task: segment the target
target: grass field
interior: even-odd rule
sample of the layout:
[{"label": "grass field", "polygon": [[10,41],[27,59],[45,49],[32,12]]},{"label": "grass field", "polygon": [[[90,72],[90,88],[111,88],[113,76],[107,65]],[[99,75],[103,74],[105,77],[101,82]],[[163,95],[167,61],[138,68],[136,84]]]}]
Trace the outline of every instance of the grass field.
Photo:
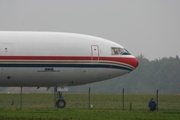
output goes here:
[{"label": "grass field", "polygon": [[[155,98],[155,95],[134,95],[126,94],[124,97],[124,110],[122,110],[122,95],[118,94],[91,94],[90,98],[91,100],[91,104],[93,105],[93,109],[91,110],[88,109],[88,94],[63,94],[67,104],[65,109],[60,109],[54,108],[54,94],[47,93],[45,94],[23,94],[23,98],[22,109],[20,109],[20,94],[7,94],[3,93],[5,94],[0,94],[0,120],[19,120],[23,119],[34,120],[75,120],[89,120],[100,119],[127,120],[131,119],[134,120],[157,120],[155,119],[162,120],[180,120],[180,95],[158,95],[158,111],[150,112],[147,105],[150,98],[153,97]],[[131,102],[132,106],[129,106]]]},{"label": "grass field", "polygon": [[142,110],[131,111],[113,110],[97,110],[77,109],[70,109],[64,108],[66,109],[21,109],[23,110],[15,109],[0,109],[0,119],[3,120],[179,120],[180,118],[180,111],[164,111],[166,110],[156,111],[152,112],[147,110],[142,111]]},{"label": "grass field", "polygon": [[[93,105],[93,109],[99,110],[100,109],[104,109],[121,110],[123,105],[122,102],[122,95],[120,94],[91,94],[90,96],[91,104]],[[22,96],[22,104],[23,108],[54,108],[54,94],[47,93],[45,94],[37,94],[33,93],[27,94],[24,93]],[[155,95],[143,95],[129,94],[125,94],[124,97],[124,109],[129,111],[130,107],[130,102],[132,105],[132,110],[147,110],[148,108],[147,104],[151,97],[155,97]],[[64,98],[65,99],[67,104],[65,108],[82,109],[87,109],[89,104],[88,99],[88,94],[63,94]],[[158,108],[162,110],[180,110],[180,95],[159,95],[158,98]],[[7,94],[3,93],[5,94],[0,94],[0,108],[19,108],[20,106],[20,95],[18,94]]]}]

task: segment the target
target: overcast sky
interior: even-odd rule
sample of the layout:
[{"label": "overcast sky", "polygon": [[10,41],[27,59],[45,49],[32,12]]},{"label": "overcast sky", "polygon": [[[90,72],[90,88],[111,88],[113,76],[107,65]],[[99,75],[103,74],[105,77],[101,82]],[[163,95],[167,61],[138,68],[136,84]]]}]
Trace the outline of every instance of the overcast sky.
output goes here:
[{"label": "overcast sky", "polygon": [[0,0],[0,31],[47,31],[66,32],[79,33],[91,35],[100,37],[105,38],[118,43],[125,47],[129,52],[135,56],[142,54],[149,60],[160,59],[164,57],[175,57],[177,54],[180,58],[180,0]]}]

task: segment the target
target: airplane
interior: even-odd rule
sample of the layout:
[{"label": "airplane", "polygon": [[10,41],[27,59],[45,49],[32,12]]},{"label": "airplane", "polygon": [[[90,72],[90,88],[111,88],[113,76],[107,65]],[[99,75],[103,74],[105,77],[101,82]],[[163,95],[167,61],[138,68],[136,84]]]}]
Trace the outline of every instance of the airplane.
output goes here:
[{"label": "airplane", "polygon": [[[106,80],[120,76],[130,72],[134,70],[138,66],[138,62],[136,58],[132,55],[122,46],[116,43],[106,39],[88,35],[73,33],[53,32],[11,31],[0,31],[0,87],[48,87],[55,87],[56,93],[58,87],[64,87],[81,85],[101,81]],[[66,105],[66,101],[63,99],[61,90],[57,92],[59,96],[54,105],[58,108],[64,108]]]}]

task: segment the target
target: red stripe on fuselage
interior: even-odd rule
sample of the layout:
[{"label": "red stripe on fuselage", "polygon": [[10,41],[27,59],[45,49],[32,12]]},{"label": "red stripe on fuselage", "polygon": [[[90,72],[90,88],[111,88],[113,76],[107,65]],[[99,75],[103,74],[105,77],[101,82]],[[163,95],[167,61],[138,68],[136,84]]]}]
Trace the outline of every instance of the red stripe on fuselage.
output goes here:
[{"label": "red stripe on fuselage", "polygon": [[[15,60],[13,61],[24,60],[43,60],[41,61],[50,60],[73,60],[71,61],[76,60],[92,60],[92,56],[84,56],[86,57],[82,56],[84,57],[80,56],[0,56],[0,60],[5,60],[9,61],[8,60],[12,61]],[[133,57],[99,57],[100,62],[101,60],[104,61],[110,61],[119,62],[131,65],[132,66],[135,68],[137,67],[137,59]],[[93,57],[93,60],[98,60],[98,57]]]},{"label": "red stripe on fuselage", "polygon": [[91,57],[86,57],[72,56],[0,56],[0,60],[91,60]]}]

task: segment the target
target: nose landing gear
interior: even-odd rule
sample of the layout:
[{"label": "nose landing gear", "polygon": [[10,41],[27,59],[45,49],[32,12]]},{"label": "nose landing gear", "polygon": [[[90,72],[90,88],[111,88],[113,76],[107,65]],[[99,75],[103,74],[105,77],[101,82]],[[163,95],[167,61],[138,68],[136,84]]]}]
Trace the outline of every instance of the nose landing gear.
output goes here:
[{"label": "nose landing gear", "polygon": [[54,89],[54,107],[59,108],[65,108],[66,104],[66,101],[64,100],[62,95],[63,91],[68,91],[68,87],[66,86],[55,86]]},{"label": "nose landing gear", "polygon": [[57,108],[64,108],[66,105],[66,103],[62,96],[62,93],[64,92],[58,92],[58,99],[55,104]]}]

